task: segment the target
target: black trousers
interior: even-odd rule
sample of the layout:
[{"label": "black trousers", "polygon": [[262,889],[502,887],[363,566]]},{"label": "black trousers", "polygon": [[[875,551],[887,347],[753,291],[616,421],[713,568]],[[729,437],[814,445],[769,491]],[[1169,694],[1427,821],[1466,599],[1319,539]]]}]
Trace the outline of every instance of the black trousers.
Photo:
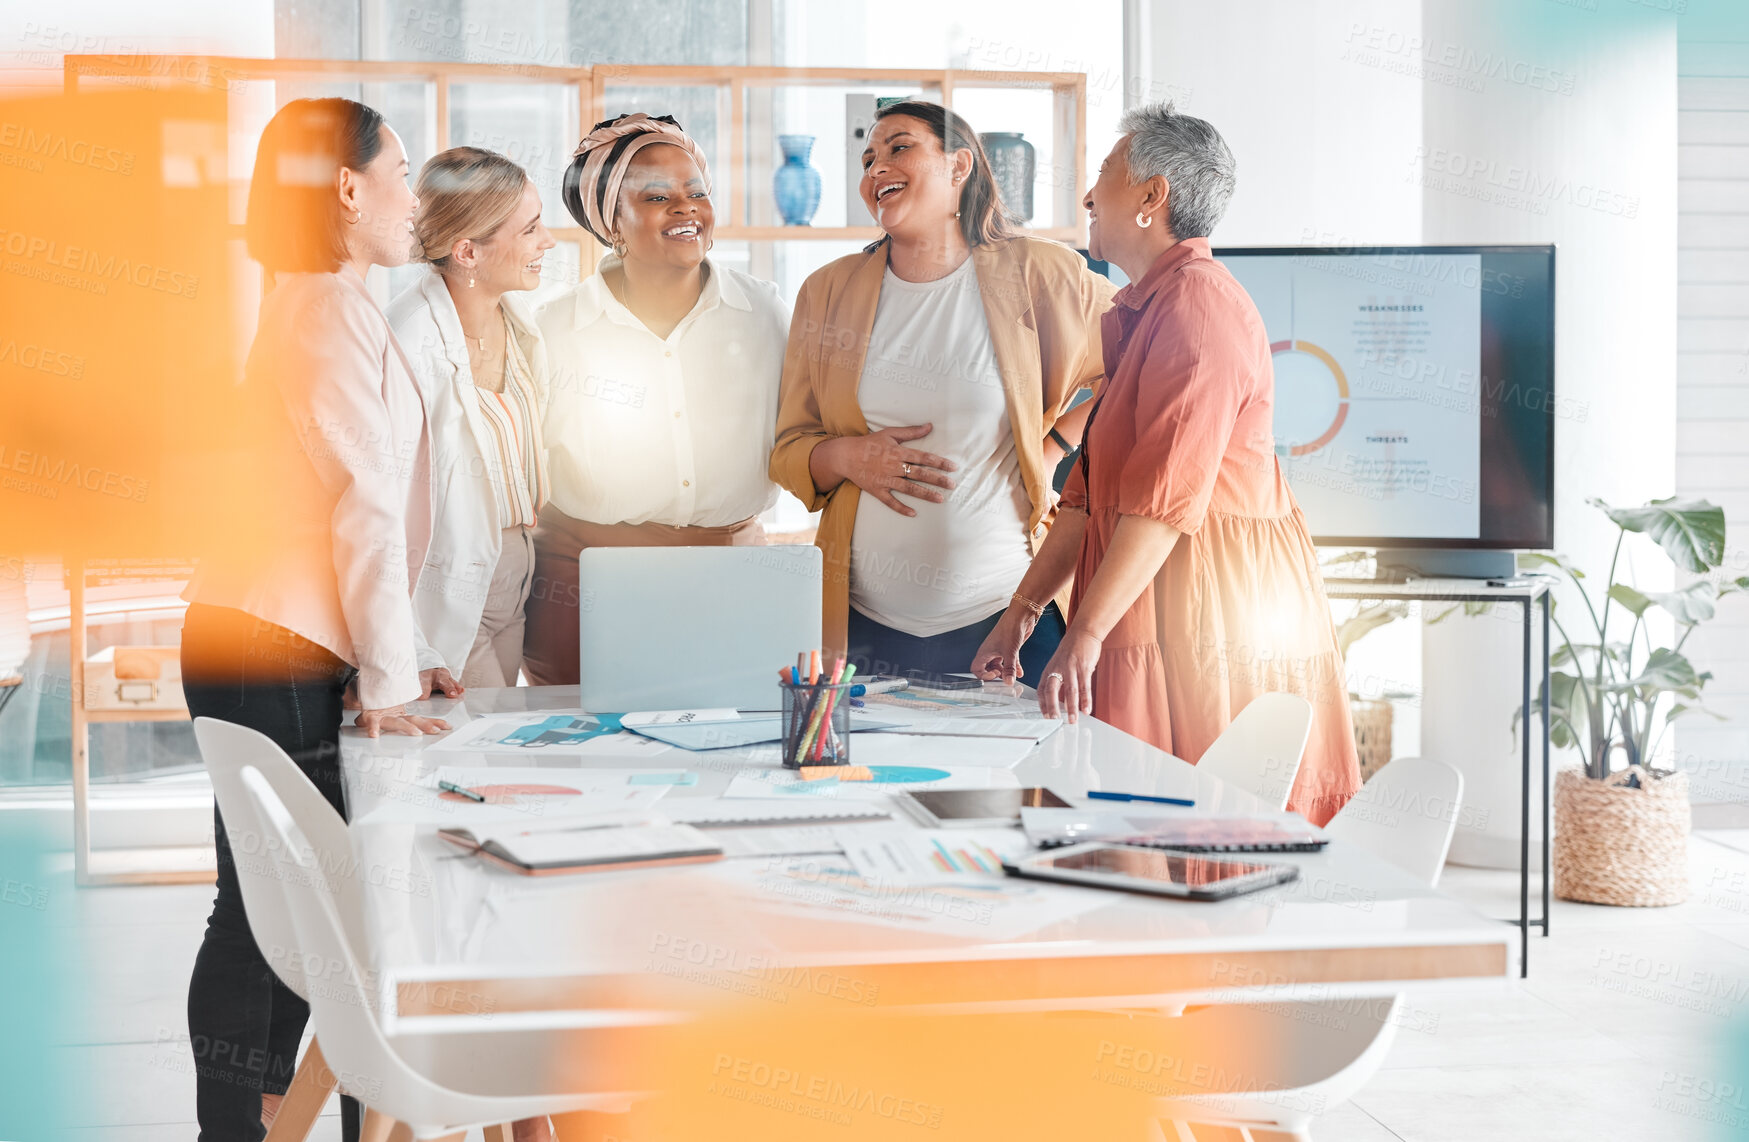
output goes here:
[{"label": "black trousers", "polygon": [[[232,851],[216,805],[217,892],[188,988],[187,1019],[195,1065],[199,1142],[258,1142],[266,1135],[261,1123],[261,1095],[285,1093],[296,1068],[298,1046],[309,1015],[309,1006],[278,979],[263,957],[249,928]],[[344,814],[339,745],[343,692],[354,670],[333,654],[287,630],[237,610],[190,604],[183,629],[181,654],[184,687],[191,716],[215,718],[257,729],[281,746],[337,810]],[[353,1142],[358,1134],[359,1105],[348,1097],[342,1102],[343,1136]]]},{"label": "black trousers", "polygon": [[[1001,610],[981,621],[933,636],[920,637],[886,626],[850,607],[846,657],[857,666],[858,676],[868,677],[874,674],[902,674],[911,669],[940,674],[969,672],[974,654],[1002,616]],[[1035,686],[1058,646],[1067,627],[1054,602],[1050,602],[1020,652],[1024,683]]]}]

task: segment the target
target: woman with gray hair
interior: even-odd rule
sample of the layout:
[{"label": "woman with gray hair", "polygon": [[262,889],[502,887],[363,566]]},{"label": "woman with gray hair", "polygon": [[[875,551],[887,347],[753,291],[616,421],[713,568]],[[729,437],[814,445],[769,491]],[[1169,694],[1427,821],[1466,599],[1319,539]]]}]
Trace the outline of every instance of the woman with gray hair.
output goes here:
[{"label": "woman with gray hair", "polygon": [[[1074,576],[1069,628],[1037,687],[1044,715],[1090,713],[1193,763],[1252,698],[1272,690],[1300,693],[1313,703],[1314,721],[1288,807],[1323,825],[1361,786],[1340,656],[1307,525],[1280,470],[1272,434],[1273,359],[1262,321],[1251,299],[1210,252],[1208,236],[1222,216],[1235,186],[1234,158],[1214,127],[1162,103],[1131,110],[1086,199],[1092,256],[1117,264],[1131,280],[1102,320],[1106,381],[1062,502],[1062,512],[1016,595],[1047,599]],[[1031,616],[1011,605],[971,665],[985,677],[1011,676]]]}]

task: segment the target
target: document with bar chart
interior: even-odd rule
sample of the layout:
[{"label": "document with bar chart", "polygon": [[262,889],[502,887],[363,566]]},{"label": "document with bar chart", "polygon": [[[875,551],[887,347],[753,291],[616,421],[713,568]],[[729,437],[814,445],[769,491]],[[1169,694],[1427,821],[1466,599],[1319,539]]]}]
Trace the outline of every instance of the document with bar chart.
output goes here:
[{"label": "document with bar chart", "polygon": [[906,826],[841,827],[835,832],[844,852],[862,877],[873,883],[885,885],[918,884],[987,883],[1002,876],[1002,860],[1013,859],[1028,848],[1024,836],[1014,829],[919,830]]}]

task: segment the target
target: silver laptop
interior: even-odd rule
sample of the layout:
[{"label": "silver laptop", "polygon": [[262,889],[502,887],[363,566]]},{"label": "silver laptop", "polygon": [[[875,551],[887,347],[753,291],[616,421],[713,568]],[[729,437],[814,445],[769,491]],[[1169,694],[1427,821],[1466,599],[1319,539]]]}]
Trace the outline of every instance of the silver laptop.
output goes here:
[{"label": "silver laptop", "polygon": [[812,544],[738,547],[608,547],[584,549],[579,558],[581,707],[590,712],[623,712],[695,708],[777,709],[781,705],[777,671],[795,661],[797,653],[821,645],[822,553]]}]

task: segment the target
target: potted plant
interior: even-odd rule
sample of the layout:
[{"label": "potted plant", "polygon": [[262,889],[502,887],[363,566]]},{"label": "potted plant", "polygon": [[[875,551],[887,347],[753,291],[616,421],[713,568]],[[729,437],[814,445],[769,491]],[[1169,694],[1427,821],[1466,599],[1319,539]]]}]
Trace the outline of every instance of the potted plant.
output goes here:
[{"label": "potted plant", "polygon": [[[1749,577],[1719,581],[1704,577],[1672,592],[1644,592],[1616,578],[1627,533],[1645,534],[1683,571],[1704,576],[1720,567],[1725,552],[1724,511],[1707,501],[1669,498],[1630,508],[1615,508],[1597,499],[1589,500],[1619,527],[1607,578],[1597,598],[1587,588],[1585,572],[1561,555],[1522,554],[1520,564],[1550,566],[1566,576],[1579,596],[1585,623],[1576,639],[1557,611],[1554,621],[1561,642],[1553,650],[1549,702],[1552,744],[1580,749],[1584,767],[1558,773],[1554,791],[1553,891],[1565,900],[1644,907],[1680,903],[1688,892],[1686,844],[1690,821],[1687,775],[1651,765],[1665,729],[1678,718],[1707,714],[1701,699],[1711,673],[1697,671],[1682,651],[1697,625],[1713,617],[1718,597],[1749,589]],[[1647,617],[1656,609],[1673,620],[1675,636],[1667,646],[1655,641]]]},{"label": "potted plant", "polygon": [[[1393,706],[1390,698],[1400,696],[1385,692],[1372,699],[1351,691],[1349,695],[1351,716],[1362,782],[1392,759]],[[1402,601],[1369,601],[1360,603],[1349,617],[1335,626],[1339,653],[1345,664],[1352,646],[1369,633],[1410,615],[1409,603]],[[1350,570],[1362,574],[1370,572],[1374,555],[1367,551],[1348,551],[1322,561],[1323,568]]]}]

